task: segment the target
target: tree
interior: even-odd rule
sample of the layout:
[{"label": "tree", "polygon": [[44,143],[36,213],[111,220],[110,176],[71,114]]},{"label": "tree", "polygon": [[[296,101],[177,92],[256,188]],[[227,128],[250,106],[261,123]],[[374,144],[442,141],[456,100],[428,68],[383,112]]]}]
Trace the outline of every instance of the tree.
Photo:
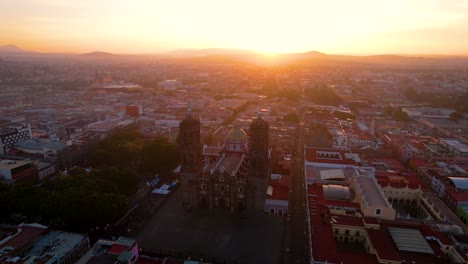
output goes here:
[{"label": "tree", "polygon": [[299,117],[297,113],[289,113],[282,117],[283,121],[293,123],[298,123],[299,121]]},{"label": "tree", "polygon": [[93,171],[92,175],[98,179],[96,180],[101,180],[111,183],[116,186],[119,192],[125,196],[129,196],[135,193],[137,189],[138,180],[136,174],[130,171],[118,168],[119,167],[109,167],[101,170]]},{"label": "tree", "polygon": [[176,167],[179,162],[180,158],[180,153],[177,148],[176,144],[170,143],[166,138],[156,138],[150,142],[146,143],[142,150],[142,170],[146,172],[167,172],[171,170]]},{"label": "tree", "polygon": [[341,102],[342,104],[342,99],[332,90],[326,85],[324,84],[318,84],[314,86],[304,89],[304,96],[309,100],[318,104],[331,105],[338,106]]},{"label": "tree", "polygon": [[410,121],[410,118],[406,112],[403,112],[401,108],[394,108],[388,105],[383,108],[383,115],[385,116],[392,117],[394,120],[406,122]]},{"label": "tree", "polygon": [[407,113],[402,111],[401,109],[397,109],[396,112],[395,110],[393,116],[395,120],[406,122],[410,121],[410,119]]},{"label": "tree", "polygon": [[392,116],[394,111],[394,108],[388,105],[384,107],[383,108],[383,115],[386,116]]},{"label": "tree", "polygon": [[0,195],[0,209],[2,213],[0,217],[1,222],[16,223],[19,221],[28,221],[37,222],[55,227],[81,232],[86,230],[89,226],[110,224],[118,220],[126,211],[128,207],[127,198],[114,189],[109,189],[108,186],[113,186],[113,181],[117,177],[111,177],[104,179],[85,174],[76,174],[74,175],[60,175],[52,179],[45,181],[43,185],[39,186],[24,184],[19,184],[9,189]]}]

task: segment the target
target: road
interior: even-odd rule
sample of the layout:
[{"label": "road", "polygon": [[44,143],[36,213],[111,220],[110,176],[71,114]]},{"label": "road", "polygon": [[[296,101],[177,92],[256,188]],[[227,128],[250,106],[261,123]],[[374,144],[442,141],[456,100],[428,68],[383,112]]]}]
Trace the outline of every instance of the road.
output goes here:
[{"label": "road", "polygon": [[305,186],[305,182],[303,170],[304,158],[304,127],[303,118],[302,116],[300,122],[296,130],[294,152],[292,162],[290,188],[289,211],[286,236],[285,241],[286,248],[283,260],[283,263],[309,263],[309,255],[308,230],[306,222],[305,197],[306,199]]}]

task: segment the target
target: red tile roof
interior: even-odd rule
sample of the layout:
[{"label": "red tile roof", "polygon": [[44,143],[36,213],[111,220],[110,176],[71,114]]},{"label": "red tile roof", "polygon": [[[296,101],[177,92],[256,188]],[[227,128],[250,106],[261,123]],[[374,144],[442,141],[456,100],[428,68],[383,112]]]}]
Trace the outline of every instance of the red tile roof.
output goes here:
[{"label": "red tile roof", "polygon": [[276,186],[286,187],[288,188],[290,184],[290,175],[286,174],[281,174],[281,178],[280,176],[279,180],[271,179],[270,177],[269,181],[269,185]]},{"label": "red tile roof", "polygon": [[289,187],[290,179],[290,175],[281,175],[280,179],[278,180],[269,179],[269,185],[273,187],[273,192],[271,196],[267,194],[267,199],[280,200],[284,200],[288,201]]},{"label": "red tile roof", "polygon": [[316,205],[314,209],[318,210],[314,213],[311,212],[310,221],[310,226],[312,242],[312,252],[315,261],[327,261],[333,263],[358,263],[363,264],[378,263],[376,258],[373,255],[363,252],[343,250],[337,249],[336,243],[332,229],[330,213],[327,207],[320,205]]},{"label": "red tile roof", "polygon": [[[337,206],[354,206],[359,210],[359,205],[348,201],[325,200],[323,196],[322,184],[317,183],[308,186],[308,196],[310,219],[310,225],[313,257],[317,261],[327,261],[333,263],[378,263],[377,256],[381,260],[390,260],[397,261],[406,260],[406,264],[414,261],[417,263],[440,263],[446,260],[438,242],[434,241],[428,241],[435,254],[418,253],[399,250],[388,230],[389,227],[395,227],[411,229],[418,229],[424,237],[437,237],[442,244],[450,244],[450,241],[444,233],[432,230],[427,226],[414,223],[414,224],[380,220],[373,218],[363,218],[354,216],[342,215],[332,215],[329,210],[328,206],[332,205]],[[375,250],[376,255],[369,254],[363,251],[349,250],[341,249],[335,239],[333,232],[333,225],[337,225],[360,227],[365,229],[368,235],[370,241]],[[397,177],[403,178],[407,182],[412,184],[420,180],[415,175],[409,174],[403,174]],[[366,228],[366,224],[370,224],[375,225],[378,229]],[[384,177],[388,181],[388,177]]]},{"label": "red tile roof", "polygon": [[370,166],[374,165],[371,163],[376,162],[378,162],[386,164],[391,170],[400,171],[405,169],[405,168],[398,160],[394,159],[376,158],[375,158],[368,159],[368,161]]},{"label": "red tile roof", "polygon": [[288,197],[289,189],[284,187],[278,186],[274,186],[273,188],[273,192],[271,196],[269,195],[267,195],[267,199],[275,200],[279,200],[288,201]]},{"label": "red tile roof", "polygon": [[[355,161],[351,159],[347,159],[345,156],[345,151],[333,149],[325,148],[305,148],[305,157],[307,162],[325,163],[332,164],[343,164],[356,165]],[[322,152],[320,151],[326,152],[330,152],[338,154],[338,157],[336,158],[318,157],[317,151],[318,152]]]},{"label": "red tile roof", "polygon": [[387,229],[379,228],[381,229],[368,229],[367,232],[374,248],[380,259],[389,260],[399,261],[401,259],[397,248],[392,238]]},{"label": "red tile roof", "polygon": [[364,225],[363,221],[361,217],[348,216],[340,215],[335,215],[331,218],[335,219],[337,225],[342,225],[360,227],[364,227]]},{"label": "red tile roof", "polygon": [[426,160],[418,159],[411,159],[410,161],[410,165],[411,163],[414,167],[418,168],[419,167],[423,167],[425,166],[427,162]]},{"label": "red tile roof", "polygon": [[30,242],[41,235],[47,232],[48,232],[48,228],[39,227],[33,226],[18,226],[18,234],[7,241],[3,244],[2,243],[1,247],[11,246],[9,247],[16,248],[22,246]]},{"label": "red tile roof", "polygon": [[346,207],[358,209],[360,209],[360,207],[358,203],[350,202],[350,201],[332,200],[324,200],[320,202],[326,206],[327,206]]},{"label": "red tile roof", "polygon": [[117,255],[119,255],[124,251],[128,249],[128,246],[118,244],[114,243],[111,248],[107,251],[107,253]]},{"label": "red tile roof", "polygon": [[468,192],[462,191],[448,190],[450,191],[446,191],[447,195],[448,196],[452,197],[452,199],[458,202],[467,202],[468,200]]},{"label": "red tile roof", "polygon": [[[438,238],[440,242],[444,245],[451,245],[451,241],[448,236],[444,233],[440,231],[432,231],[433,235],[437,238]],[[424,232],[423,234],[425,235]]]},{"label": "red tile roof", "polygon": [[395,173],[397,174],[392,173],[380,172],[376,172],[375,175],[377,180],[379,184],[383,187],[390,185],[394,188],[403,188],[407,187],[411,189],[416,189],[423,185],[423,184],[416,175],[405,173],[404,174],[400,173]]}]

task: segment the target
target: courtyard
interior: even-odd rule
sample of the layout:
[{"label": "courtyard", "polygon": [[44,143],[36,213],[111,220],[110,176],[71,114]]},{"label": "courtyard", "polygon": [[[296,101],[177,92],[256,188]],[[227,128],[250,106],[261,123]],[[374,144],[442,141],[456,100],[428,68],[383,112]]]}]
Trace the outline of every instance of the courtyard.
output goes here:
[{"label": "courtyard", "polygon": [[188,213],[181,207],[182,191],[180,187],[152,217],[140,231],[136,237],[139,247],[145,251],[160,252],[177,256],[181,256],[227,263],[280,263],[284,237],[284,228],[286,217],[276,216],[265,214],[262,207],[261,199],[257,199],[263,195],[252,188],[251,194],[257,198],[251,202],[256,205],[251,207],[243,217],[237,213],[232,213],[218,209],[196,209]]}]

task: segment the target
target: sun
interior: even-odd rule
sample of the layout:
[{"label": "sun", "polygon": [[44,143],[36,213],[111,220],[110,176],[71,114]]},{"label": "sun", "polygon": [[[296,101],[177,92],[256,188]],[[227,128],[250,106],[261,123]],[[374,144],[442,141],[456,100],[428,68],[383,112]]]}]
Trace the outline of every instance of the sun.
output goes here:
[{"label": "sun", "polygon": [[257,53],[264,57],[268,59],[275,59],[279,54],[279,52],[265,51],[257,51]]}]

